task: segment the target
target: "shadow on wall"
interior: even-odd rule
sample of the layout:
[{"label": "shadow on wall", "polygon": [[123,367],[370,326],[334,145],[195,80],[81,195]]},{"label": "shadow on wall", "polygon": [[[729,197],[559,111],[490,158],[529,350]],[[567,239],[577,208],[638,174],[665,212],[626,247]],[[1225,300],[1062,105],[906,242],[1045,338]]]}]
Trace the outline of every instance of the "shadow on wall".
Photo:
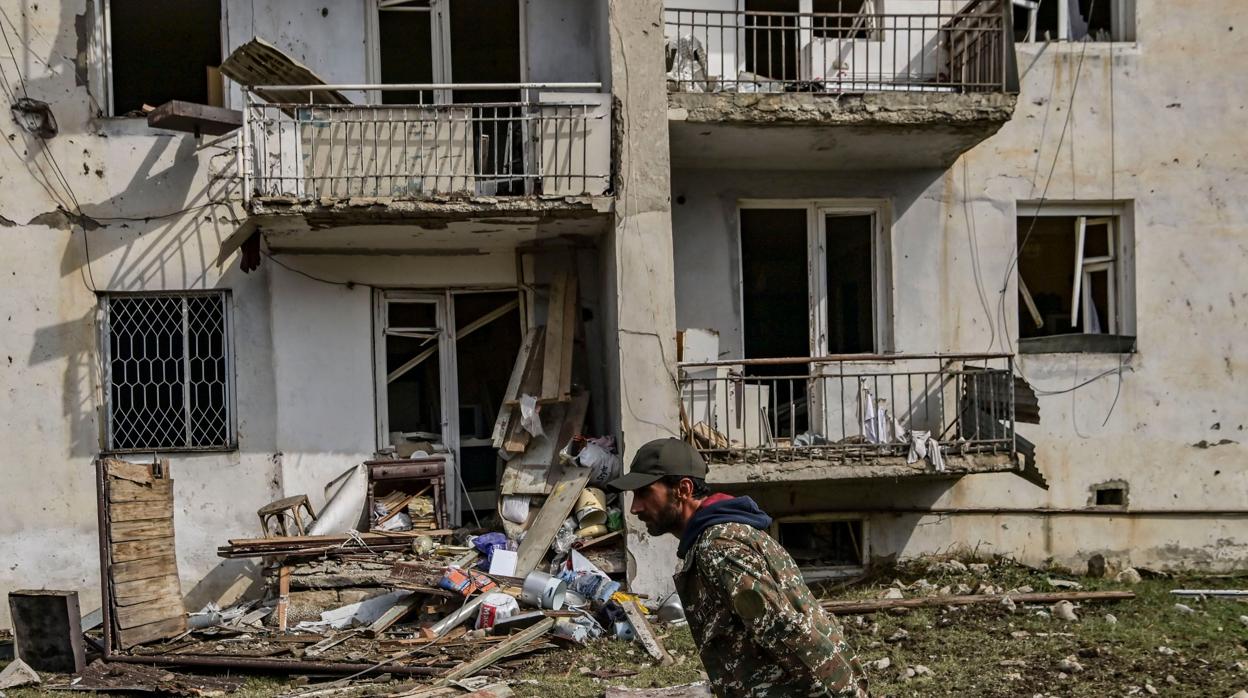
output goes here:
[{"label": "shadow on wall", "polygon": [[210,602],[217,603],[221,608],[225,608],[237,602],[259,598],[264,589],[263,571],[261,565],[251,560],[230,559],[222,562],[202,577],[194,587],[184,593],[184,606],[189,611],[197,611]]}]

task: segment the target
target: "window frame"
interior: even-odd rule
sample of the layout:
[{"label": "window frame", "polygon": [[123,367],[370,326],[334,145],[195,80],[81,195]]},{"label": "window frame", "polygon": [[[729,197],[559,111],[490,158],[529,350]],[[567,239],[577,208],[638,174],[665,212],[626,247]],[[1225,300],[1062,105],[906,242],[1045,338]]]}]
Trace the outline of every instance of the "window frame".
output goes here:
[{"label": "window frame", "polygon": [[[96,307],[99,314],[98,335],[104,411],[101,435],[101,454],[154,453],[227,453],[239,450],[236,372],[234,340],[235,335],[233,294],[231,289],[212,289],[208,290],[174,290],[123,292],[98,292],[99,300]],[[224,361],[225,411],[226,443],[208,446],[195,446],[114,448],[113,421],[111,329],[111,304],[115,299],[173,297],[181,298],[183,302],[184,347],[186,342],[186,298],[207,296],[220,297],[222,306],[222,346]],[[184,411],[190,393],[184,391]],[[190,361],[189,355],[184,351],[183,362]]]},{"label": "window frame", "polygon": [[[112,0],[96,0],[93,4],[94,20],[88,48],[88,91],[100,112],[96,118],[138,120],[147,118],[121,115],[115,113],[113,82],[113,60],[111,6]],[[220,60],[224,61],[228,50],[227,11],[226,0],[220,0],[219,15],[220,19],[218,28],[222,50]],[[223,108],[231,108],[231,90],[227,83],[222,92]]]},{"label": "window frame", "polygon": [[[1076,267],[1072,265],[1071,272],[1077,295],[1072,295],[1072,304],[1086,317],[1088,299],[1082,291],[1086,286],[1088,274],[1102,271],[1105,264],[1112,265],[1109,276],[1112,325],[1116,331],[1071,333],[1052,337],[1101,337],[1106,347],[1098,349],[1096,341],[1081,343],[1088,348],[1068,350],[1086,353],[1118,354],[1134,352],[1110,348],[1123,344],[1123,338],[1131,338],[1129,344],[1133,347],[1138,336],[1134,239],[1134,222],[1133,205],[1130,201],[1056,202],[1019,201],[1015,209],[1014,254],[1016,258],[1021,252],[1017,246],[1020,219],[1033,217],[1076,218],[1076,258],[1073,264],[1084,263],[1080,277],[1073,277]],[[1019,336],[1026,299],[1020,264],[1016,263],[1013,273],[1016,290],[1013,334],[1019,354],[1068,353],[1047,348],[1055,341],[1050,337],[1023,338]],[[1106,221],[1110,223],[1109,256],[1083,257],[1082,250],[1083,238],[1078,236],[1080,219],[1085,227]]]},{"label": "window frame", "polygon": [[[892,349],[893,335],[893,316],[891,230],[892,222],[889,201],[884,199],[740,199],[736,210],[755,209],[806,209],[807,241],[807,311],[810,330],[808,345],[809,356],[825,356],[829,354],[828,339],[826,252],[827,239],[826,218],[827,214],[844,215],[869,215],[873,217],[872,255],[873,329],[873,347],[871,351],[859,353],[864,355],[889,353]],[[740,312],[744,313],[744,261],[741,215],[736,215],[736,282]],[[742,328],[739,351],[745,357],[744,317],[737,319]]]},{"label": "window frame", "polygon": [[[1107,42],[1092,41],[1094,43],[1133,43],[1137,42],[1136,21],[1136,0],[1097,0],[1111,3],[1111,39]],[[1011,0],[1012,7],[1019,7],[1028,10],[1028,26],[1024,39],[1015,43],[1046,43],[1051,40],[1036,37],[1039,2],[1052,0]],[[1058,17],[1057,22],[1057,35],[1051,41],[1063,42],[1089,40],[1086,36],[1082,39],[1070,39],[1070,17],[1069,4],[1064,0],[1056,0]]]}]

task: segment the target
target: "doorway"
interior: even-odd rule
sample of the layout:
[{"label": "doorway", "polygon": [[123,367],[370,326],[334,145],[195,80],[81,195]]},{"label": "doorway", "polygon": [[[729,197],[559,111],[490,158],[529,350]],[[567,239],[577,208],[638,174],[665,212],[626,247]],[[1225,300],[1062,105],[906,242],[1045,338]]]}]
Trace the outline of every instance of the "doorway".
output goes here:
[{"label": "doorway", "polygon": [[494,509],[498,493],[499,464],[490,436],[495,416],[501,407],[522,334],[519,293],[514,289],[468,290],[449,289],[438,291],[381,290],[377,296],[378,335],[376,352],[378,441],[381,448],[392,447],[399,452],[446,452],[453,455],[454,469],[448,469],[446,499],[452,523],[472,520]]}]

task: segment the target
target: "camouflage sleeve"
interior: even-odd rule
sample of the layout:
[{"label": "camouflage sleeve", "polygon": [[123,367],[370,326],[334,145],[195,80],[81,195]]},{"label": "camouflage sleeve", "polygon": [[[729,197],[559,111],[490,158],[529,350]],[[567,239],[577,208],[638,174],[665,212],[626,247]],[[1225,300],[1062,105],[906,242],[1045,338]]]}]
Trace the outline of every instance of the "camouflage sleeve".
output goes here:
[{"label": "camouflage sleeve", "polygon": [[772,654],[777,662],[790,674],[809,676],[820,683],[852,691],[855,672],[843,654],[848,650],[818,630],[809,614],[813,609],[795,609],[784,591],[782,577],[789,574],[801,575],[794,564],[787,563],[793,569],[782,569],[773,574],[763,555],[747,546],[726,540],[704,550],[703,556],[698,559],[699,572],[704,575],[709,588],[739,617],[755,643]]}]

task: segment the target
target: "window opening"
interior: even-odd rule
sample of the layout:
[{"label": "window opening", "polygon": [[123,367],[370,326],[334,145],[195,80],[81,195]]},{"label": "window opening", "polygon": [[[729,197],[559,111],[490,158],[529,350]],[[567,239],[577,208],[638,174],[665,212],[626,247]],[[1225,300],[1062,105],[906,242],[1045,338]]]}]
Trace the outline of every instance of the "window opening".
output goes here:
[{"label": "window opening", "polygon": [[1115,219],[1077,216],[1043,216],[1035,219],[1024,217],[1018,219],[1020,316],[1019,321],[1020,339],[1067,334],[1122,334],[1116,278],[1119,274]]},{"label": "window opening", "polygon": [[745,71],[759,76],[780,80],[796,80],[799,75],[799,49],[798,18],[796,14],[785,15],[771,13],[797,13],[799,9],[799,0],[745,0]]},{"label": "window opening", "polygon": [[776,525],[776,538],[793,558],[808,580],[822,572],[827,576],[835,576],[836,571],[847,573],[860,570],[866,565],[868,553],[865,522],[861,518],[839,519],[827,514],[828,519],[803,517],[795,517],[791,520],[780,519]]},{"label": "window opening", "polygon": [[233,377],[230,362],[230,340],[227,293],[221,292],[185,294],[106,295],[103,301],[107,410],[106,451],[161,451],[233,448],[235,441],[233,423]]},{"label": "window opening", "polygon": [[144,105],[155,107],[171,100],[180,100],[203,104],[221,100],[222,82],[218,71],[222,56],[219,1],[199,0],[192,2],[162,2],[155,0],[107,0],[106,11],[107,42],[110,65],[110,115],[142,115]]},{"label": "window opening", "polygon": [[1135,0],[1013,0],[1013,22],[1016,41],[1080,41],[1085,39],[1099,42],[1112,41],[1134,41],[1134,14]]},{"label": "window opening", "polygon": [[813,0],[812,9],[815,14],[812,24],[812,33],[815,38],[863,39],[871,39],[871,31],[875,28],[878,0]]},{"label": "window opening", "polygon": [[1125,506],[1126,502],[1126,498],[1125,489],[1114,487],[1112,488],[1098,488],[1095,492],[1095,504],[1099,506]]},{"label": "window opening", "polygon": [[[434,37],[434,18],[429,0],[384,0],[379,4],[378,25],[380,79],[383,84],[427,84],[436,82],[433,55],[436,48]],[[422,104],[432,102],[432,94],[428,91],[381,91],[381,101],[385,104]]]},{"label": "window opening", "polygon": [[827,291],[828,354],[869,353],[875,350],[874,312],[876,307],[874,287],[874,217],[870,215],[843,215],[829,214],[825,216],[826,232],[825,255],[826,259]]}]

